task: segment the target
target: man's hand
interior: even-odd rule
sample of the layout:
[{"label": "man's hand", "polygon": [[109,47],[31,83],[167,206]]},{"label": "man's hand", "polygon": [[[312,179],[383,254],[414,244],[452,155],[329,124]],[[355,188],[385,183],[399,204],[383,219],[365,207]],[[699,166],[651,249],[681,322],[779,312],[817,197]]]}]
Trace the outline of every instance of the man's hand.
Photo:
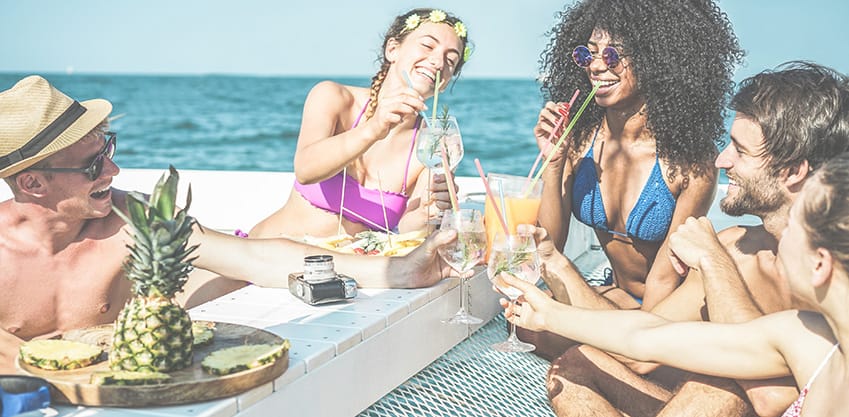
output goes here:
[{"label": "man's hand", "polygon": [[679,275],[685,276],[690,268],[701,270],[700,262],[711,255],[725,251],[717,236],[711,223],[706,217],[695,218],[690,216],[669,238],[669,256],[675,270]]},{"label": "man's hand", "polygon": [[[448,264],[444,262],[438,252],[438,248],[451,243],[457,238],[457,232],[453,230],[440,230],[430,236],[417,248],[405,256],[390,259],[389,272],[397,281],[411,283],[406,287],[415,288],[431,287],[445,277],[457,273]],[[465,276],[472,276],[474,271],[468,271]]]}]

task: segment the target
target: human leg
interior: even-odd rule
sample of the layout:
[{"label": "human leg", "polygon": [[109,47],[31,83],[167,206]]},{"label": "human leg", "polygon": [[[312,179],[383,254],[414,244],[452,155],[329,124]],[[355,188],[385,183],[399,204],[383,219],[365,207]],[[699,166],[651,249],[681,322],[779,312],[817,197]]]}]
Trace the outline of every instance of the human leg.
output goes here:
[{"label": "human leg", "polygon": [[672,396],[669,390],[638,375],[606,353],[590,346],[583,345],[572,348],[552,363],[547,380],[547,387],[552,407],[558,416],[615,416],[626,415],[635,417],[640,416],[654,416]]},{"label": "human leg", "polygon": [[679,388],[657,415],[658,417],[689,416],[743,417],[756,416],[746,398],[745,394],[735,381],[726,379],[695,374],[691,374],[687,381]]}]

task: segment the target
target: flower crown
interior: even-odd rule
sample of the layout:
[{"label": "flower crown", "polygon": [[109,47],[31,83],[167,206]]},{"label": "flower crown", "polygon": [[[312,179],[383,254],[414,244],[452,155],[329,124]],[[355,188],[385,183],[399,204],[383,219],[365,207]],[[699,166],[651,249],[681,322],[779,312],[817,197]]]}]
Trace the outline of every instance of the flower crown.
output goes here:
[{"label": "flower crown", "polygon": [[450,22],[446,21],[447,15],[444,11],[437,9],[433,9],[426,18],[421,18],[423,17],[416,13],[412,14],[406,18],[404,27],[400,33],[410,32],[418,28],[423,22],[440,23],[450,24],[458,37],[467,43],[463,53],[463,62],[468,61],[472,51],[467,42],[467,30],[463,22],[458,19],[453,25]]}]

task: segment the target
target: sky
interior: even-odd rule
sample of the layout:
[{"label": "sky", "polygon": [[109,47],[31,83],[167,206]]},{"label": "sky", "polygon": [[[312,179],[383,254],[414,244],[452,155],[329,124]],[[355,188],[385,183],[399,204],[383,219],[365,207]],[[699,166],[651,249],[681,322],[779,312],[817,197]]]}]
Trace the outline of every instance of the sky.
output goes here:
[{"label": "sky", "polygon": [[[187,74],[221,74],[311,76],[371,76],[376,70],[376,60],[383,33],[395,16],[411,8],[422,6],[444,8],[464,20],[476,49],[462,76],[470,78],[535,78],[538,72],[540,54],[548,41],[547,31],[556,23],[555,14],[573,0],[448,0],[426,1],[398,0],[63,0],[0,0],[0,53],[0,72],[49,73]],[[849,36],[849,2],[844,0],[718,0],[719,7],[727,13],[747,55],[745,64],[734,77],[739,79],[792,59],[809,59],[849,74],[849,55],[845,43]]]}]

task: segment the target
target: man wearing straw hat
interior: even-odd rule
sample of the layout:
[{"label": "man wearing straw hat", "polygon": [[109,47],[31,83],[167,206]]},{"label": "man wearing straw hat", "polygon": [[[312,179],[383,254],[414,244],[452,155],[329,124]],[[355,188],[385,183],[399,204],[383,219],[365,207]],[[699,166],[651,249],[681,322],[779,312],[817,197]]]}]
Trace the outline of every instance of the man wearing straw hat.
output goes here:
[{"label": "man wearing straw hat", "polygon": [[[11,189],[14,198],[0,203],[0,368],[0,374],[13,372],[13,360],[22,341],[37,337],[48,337],[72,329],[112,322],[130,294],[130,282],[123,278],[122,264],[128,253],[129,236],[124,230],[126,225],[112,209],[113,205],[124,209],[126,192],[111,188],[112,179],[121,170],[112,160],[116,142],[115,134],[107,130],[112,104],[102,99],[77,102],[53,87],[42,77],[31,75],[0,95],[0,175]],[[256,285],[286,286],[283,272],[301,269],[306,245],[285,239],[249,240],[227,235],[196,226],[190,245],[200,244],[194,266],[228,277],[249,277]],[[430,238],[417,250],[403,258],[369,257],[334,254],[337,270],[360,278],[360,286],[383,287],[425,287],[437,282],[452,269],[439,261],[436,249],[457,237],[453,232],[445,231]],[[190,277],[186,290],[203,288],[203,296],[191,298],[189,304],[196,304],[242,286],[244,282],[219,277],[209,282]],[[320,251],[311,247],[310,254]]]},{"label": "man wearing straw hat", "polygon": [[[744,80],[730,103],[737,116],[731,129],[732,143],[716,158],[716,167],[726,169],[730,182],[727,195],[721,202],[721,210],[731,215],[753,214],[764,220],[762,225],[749,227],[735,226],[716,234],[707,218],[690,218],[670,236],[670,254],[678,272],[686,276],[684,283],[651,311],[670,320],[702,320],[732,323],[749,321],[762,315],[791,308],[802,309],[806,307],[791,297],[786,280],[775,266],[778,241],[788,220],[788,210],[808,176],[827,160],[849,149],[849,78],[828,68],[803,61],[782,65],[775,71],[766,71]],[[712,415],[723,416],[746,415],[745,404],[736,399],[736,384],[731,381],[697,375],[679,375],[675,383],[658,384],[657,373],[646,379],[639,375],[659,370],[657,365],[618,361],[608,354],[587,345],[570,349],[552,363],[548,378],[548,388],[553,408],[558,415],[571,415],[576,410],[618,410],[631,415]],[[757,415],[779,416],[798,395],[795,383],[787,378],[764,381],[737,381]],[[567,280],[573,280],[572,275],[561,270],[553,274]]]}]

